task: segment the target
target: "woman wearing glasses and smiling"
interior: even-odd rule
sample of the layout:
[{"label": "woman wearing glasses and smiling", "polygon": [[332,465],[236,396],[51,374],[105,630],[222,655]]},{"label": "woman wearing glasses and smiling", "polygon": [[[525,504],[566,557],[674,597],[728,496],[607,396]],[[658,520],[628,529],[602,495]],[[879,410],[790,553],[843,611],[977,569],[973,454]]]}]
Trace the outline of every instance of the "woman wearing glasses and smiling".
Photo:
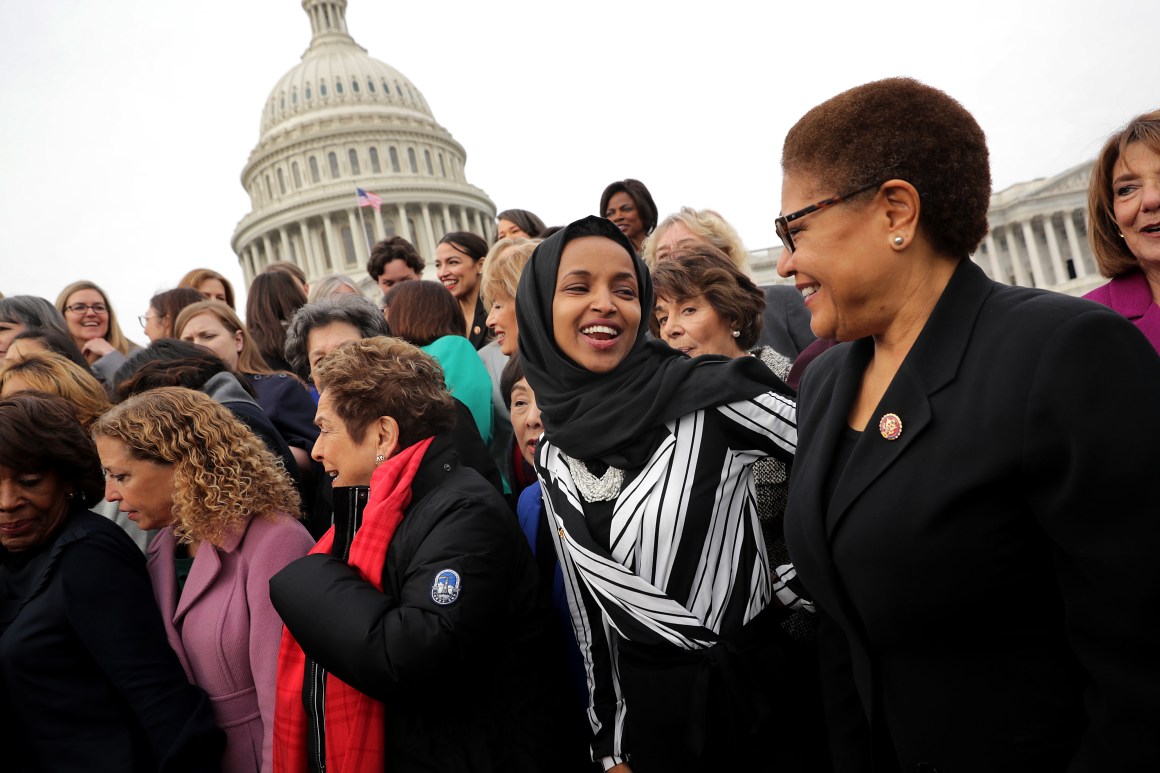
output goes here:
[{"label": "woman wearing glasses and smiling", "polygon": [[125,337],[117,321],[116,315],[103,290],[93,282],[82,280],[71,284],[62,290],[56,301],[56,307],[64,317],[70,334],[100,380],[108,386],[117,369],[124,363],[127,355],[139,347]]},{"label": "woman wearing glasses and smiling", "polygon": [[961,105],[940,91],[906,78],[858,86],[811,109],[788,133],[783,152],[781,275],[794,277],[811,313],[814,333],[844,342],[820,356],[804,375],[799,392],[799,437],[784,528],[796,570],[820,612],[819,644],[837,770],[1094,771],[1160,769],[1160,567],[1160,525],[1155,517],[1155,439],[1160,433],[1160,401],[1123,397],[1160,394],[1160,360],[1138,330],[1108,308],[1046,291],[1000,285],[987,278],[970,257],[986,232],[991,182],[983,130]]}]

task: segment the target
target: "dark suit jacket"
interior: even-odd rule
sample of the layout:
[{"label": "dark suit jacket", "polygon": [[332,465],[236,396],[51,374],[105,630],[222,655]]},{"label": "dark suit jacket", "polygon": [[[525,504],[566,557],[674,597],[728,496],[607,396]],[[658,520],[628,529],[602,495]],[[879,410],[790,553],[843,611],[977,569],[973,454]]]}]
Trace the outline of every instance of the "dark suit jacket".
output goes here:
[{"label": "dark suit jacket", "polygon": [[760,288],[764,291],[766,304],[763,316],[763,330],[758,342],[758,346],[769,346],[792,360],[816,338],[810,326],[811,316],[805,306],[799,291],[792,285],[770,285]]},{"label": "dark suit jacket", "polygon": [[77,510],[70,514],[50,546],[39,576],[13,619],[0,624],[0,768],[7,773],[70,771],[130,773],[219,770],[224,736],[214,725],[209,701],[201,690],[188,683],[176,656],[168,645],[141,552],[114,523],[89,511]]},{"label": "dark suit jacket", "polygon": [[[869,338],[824,353],[805,374],[800,393],[798,446],[786,519],[787,541],[800,578],[832,625],[822,648],[832,733],[840,770],[867,769],[872,747],[876,770],[1057,771],[1160,770],[1160,530],[1155,491],[1160,433],[1160,360],[1140,332],[1110,310],[1065,295],[995,284],[969,261],[962,262],[856,445],[828,503],[825,494],[836,448],[873,347]],[[878,429],[879,416],[894,412],[902,422],[901,437],[888,441]]]}]

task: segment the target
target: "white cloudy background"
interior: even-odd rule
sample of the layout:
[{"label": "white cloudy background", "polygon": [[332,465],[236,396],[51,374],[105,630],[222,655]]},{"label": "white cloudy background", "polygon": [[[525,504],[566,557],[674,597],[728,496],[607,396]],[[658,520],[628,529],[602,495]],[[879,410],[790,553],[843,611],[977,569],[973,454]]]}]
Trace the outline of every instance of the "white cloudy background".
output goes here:
[{"label": "white cloudy background", "polygon": [[[438,119],[468,151],[467,179],[487,192],[498,208],[526,208],[557,225],[595,211],[605,183],[630,176],[647,182],[663,215],[682,205],[715,207],[734,223],[752,249],[772,245],[780,192],[779,151],[785,132],[806,109],[848,87],[882,77],[907,74],[947,90],[975,114],[989,137],[995,188],[1057,173],[1095,155],[1104,137],[1133,115],[1160,106],[1157,86],[1156,3],[1140,0],[973,3],[726,0],[598,3],[349,0],[347,19],[352,36],[373,56],[394,65],[420,88]],[[0,0],[0,291],[55,297],[64,284],[85,277],[105,286],[124,321],[144,312],[151,293],[171,287],[192,266],[213,266],[240,284],[241,272],[228,244],[235,225],[250,208],[238,178],[258,135],[260,112],[271,87],[306,51],[311,29],[298,0]],[[125,323],[126,333],[142,339],[135,322]]]}]

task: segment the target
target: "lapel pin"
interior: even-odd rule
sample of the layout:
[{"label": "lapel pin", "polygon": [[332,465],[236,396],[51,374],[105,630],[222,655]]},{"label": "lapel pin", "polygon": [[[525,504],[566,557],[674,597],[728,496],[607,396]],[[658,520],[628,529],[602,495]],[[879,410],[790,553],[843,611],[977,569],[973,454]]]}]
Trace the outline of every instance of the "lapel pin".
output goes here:
[{"label": "lapel pin", "polygon": [[902,435],[902,422],[896,413],[887,413],[880,418],[879,425],[879,431],[883,438],[890,441],[896,440]]}]

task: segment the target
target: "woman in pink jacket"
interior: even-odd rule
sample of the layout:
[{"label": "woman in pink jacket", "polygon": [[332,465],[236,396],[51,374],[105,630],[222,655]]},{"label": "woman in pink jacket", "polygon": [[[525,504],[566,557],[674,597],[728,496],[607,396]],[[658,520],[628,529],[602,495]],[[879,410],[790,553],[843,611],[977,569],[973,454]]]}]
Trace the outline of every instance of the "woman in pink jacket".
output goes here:
[{"label": "woman in pink jacket", "polygon": [[163,528],[149,547],[148,569],[171,644],[191,681],[209,693],[218,725],[228,734],[223,771],[242,773],[271,770],[275,675],[282,622],[269,601],[269,577],[310,550],[314,542],[298,520],[299,499],[293,484],[271,453],[228,410],[201,392],[180,388],[160,388],[134,396],[105,414],[92,429],[107,478],[106,496],[143,529]]}]

